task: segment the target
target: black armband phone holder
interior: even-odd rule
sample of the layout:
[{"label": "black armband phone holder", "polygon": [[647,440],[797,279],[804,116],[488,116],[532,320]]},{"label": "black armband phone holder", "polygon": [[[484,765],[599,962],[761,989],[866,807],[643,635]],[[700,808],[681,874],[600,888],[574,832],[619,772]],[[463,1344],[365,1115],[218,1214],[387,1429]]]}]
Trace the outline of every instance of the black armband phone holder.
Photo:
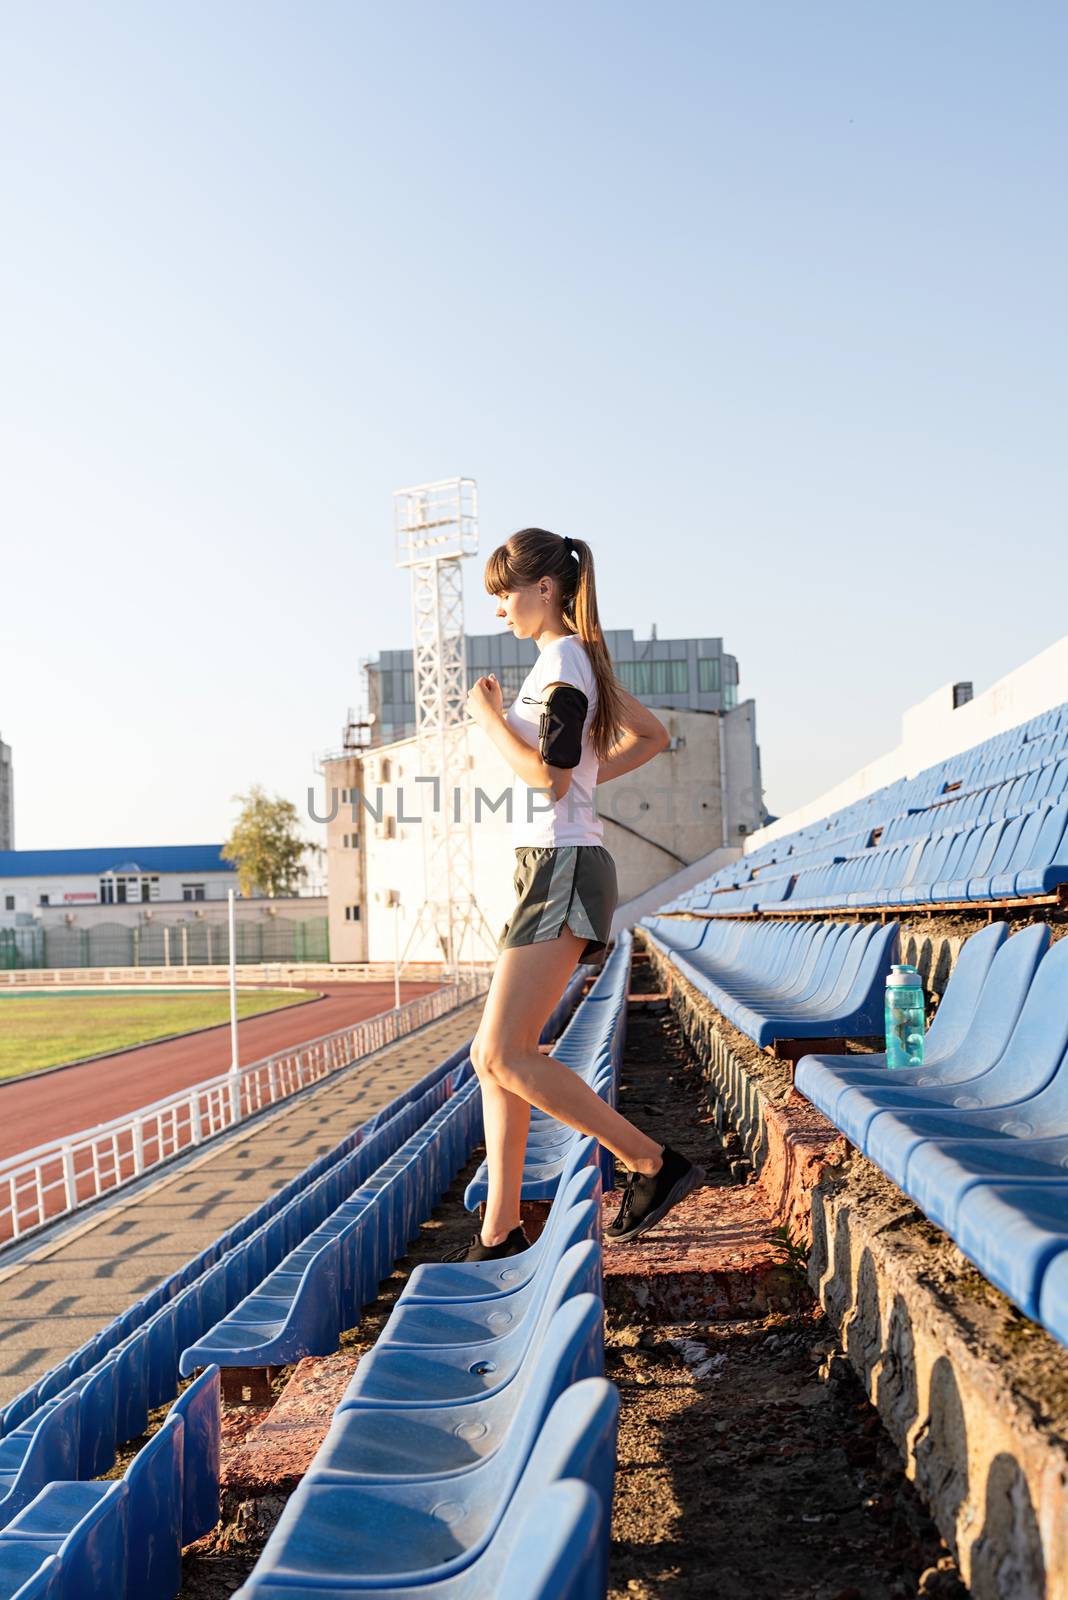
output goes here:
[{"label": "black armband phone holder", "polygon": [[582,755],[582,734],[589,703],[586,694],[574,685],[558,684],[551,687],[544,697],[539,727],[539,751],[546,764],[560,768],[572,768],[578,765]]}]

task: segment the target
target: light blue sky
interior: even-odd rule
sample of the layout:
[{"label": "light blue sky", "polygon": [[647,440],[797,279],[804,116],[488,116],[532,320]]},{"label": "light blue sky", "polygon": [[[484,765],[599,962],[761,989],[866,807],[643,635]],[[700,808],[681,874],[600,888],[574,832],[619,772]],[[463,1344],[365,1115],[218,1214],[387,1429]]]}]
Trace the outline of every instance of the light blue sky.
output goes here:
[{"label": "light blue sky", "polygon": [[[1066,7],[1062,4],[666,4],[336,3],[20,4],[0,11],[0,312],[1,736],[15,747],[18,848],[222,840],[237,792],[257,780],[303,805],[315,753],[336,745],[361,656],[410,642],[407,575],[393,567],[392,489],[461,472],[479,480],[483,555],[516,527],[535,523],[591,540],[606,624],[665,635],[722,634],[757,705],[769,806],[783,813],[897,742],[899,711],[950,677],[973,677],[978,690],[1066,630]],[[496,627],[477,560],[467,572],[468,630]]]}]

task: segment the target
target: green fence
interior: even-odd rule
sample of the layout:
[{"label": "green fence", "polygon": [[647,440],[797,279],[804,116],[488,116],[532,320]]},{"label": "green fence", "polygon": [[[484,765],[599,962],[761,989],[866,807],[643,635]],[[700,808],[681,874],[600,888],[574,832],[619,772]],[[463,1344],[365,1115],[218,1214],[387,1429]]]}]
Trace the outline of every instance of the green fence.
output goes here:
[{"label": "green fence", "polygon": [[[154,921],[133,927],[111,922],[90,927],[0,928],[0,970],[124,966],[226,965],[230,960],[228,925],[193,921],[165,923]],[[291,962],[325,962],[329,960],[328,920],[325,916],[303,920],[276,918],[236,923],[236,963]]]}]

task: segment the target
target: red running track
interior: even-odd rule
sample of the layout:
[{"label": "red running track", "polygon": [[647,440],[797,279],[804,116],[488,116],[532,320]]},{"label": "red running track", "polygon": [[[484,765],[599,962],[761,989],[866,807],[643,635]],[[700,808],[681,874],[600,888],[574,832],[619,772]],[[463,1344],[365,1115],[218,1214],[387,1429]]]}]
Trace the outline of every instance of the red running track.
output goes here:
[{"label": "red running track", "polygon": [[[51,1139],[93,1127],[226,1071],[231,1063],[229,1022],[208,1030],[118,1053],[81,1065],[0,1083],[0,1158],[25,1152]],[[284,1048],[304,1043],[393,1007],[394,986],[392,980],[321,986],[323,998],[239,1022],[239,1058],[243,1067]],[[401,1003],[440,987],[434,981],[401,983]]]}]

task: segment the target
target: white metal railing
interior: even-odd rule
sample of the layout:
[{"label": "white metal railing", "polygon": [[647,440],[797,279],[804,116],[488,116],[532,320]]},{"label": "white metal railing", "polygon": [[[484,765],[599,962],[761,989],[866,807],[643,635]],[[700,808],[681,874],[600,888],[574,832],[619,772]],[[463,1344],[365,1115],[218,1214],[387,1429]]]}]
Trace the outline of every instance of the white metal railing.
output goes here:
[{"label": "white metal railing", "polygon": [[201,1144],[255,1114],[473,999],[488,988],[489,973],[476,973],[387,1011],[298,1046],[285,1049],[235,1072],[230,1070],[116,1119],[0,1161],[0,1247],[135,1179],[179,1152]]},{"label": "white metal railing", "polygon": [[[31,968],[0,971],[0,985],[7,987],[61,987],[91,985],[187,984],[227,984],[230,969],[225,964],[173,965],[135,967]],[[260,963],[237,963],[236,970],[238,983],[264,984],[269,983],[303,986],[310,983],[367,982],[393,981],[395,968],[393,962],[374,962],[343,964],[272,961]],[[406,962],[401,982],[422,981],[440,982],[443,975],[441,963]],[[474,963],[474,973],[491,971],[492,962]]]}]

